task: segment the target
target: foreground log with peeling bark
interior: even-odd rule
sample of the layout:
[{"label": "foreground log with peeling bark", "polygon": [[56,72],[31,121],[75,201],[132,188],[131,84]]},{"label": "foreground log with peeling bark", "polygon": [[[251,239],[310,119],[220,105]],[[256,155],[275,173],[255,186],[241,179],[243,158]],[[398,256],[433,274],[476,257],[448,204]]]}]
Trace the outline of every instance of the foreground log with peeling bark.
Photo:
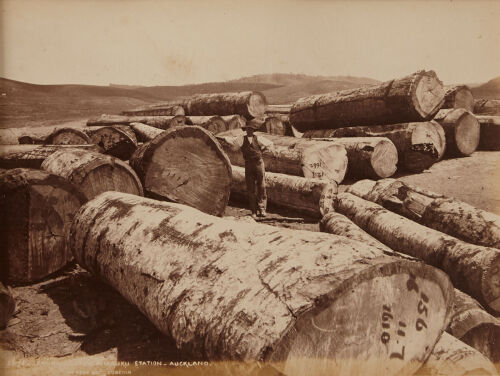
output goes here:
[{"label": "foreground log with peeling bark", "polygon": [[185,115],[184,107],[177,105],[172,105],[159,103],[154,105],[145,106],[130,110],[122,111],[121,115],[132,116],[170,116]]},{"label": "foreground log with peeling bark", "polygon": [[443,127],[446,137],[446,156],[452,157],[457,156],[468,156],[474,152],[478,147],[480,136],[480,124],[474,115],[468,111],[462,108],[458,108],[454,109],[445,109],[438,112],[434,119],[436,121]]},{"label": "foreground log with peeling bark", "polygon": [[441,108],[446,109],[462,108],[473,113],[474,109],[474,100],[473,95],[470,89],[467,85],[447,85],[444,87],[445,91],[445,99],[443,104]]},{"label": "foreground log with peeling bark", "polygon": [[142,186],[140,180],[130,166],[126,163],[116,158],[104,154],[72,149],[74,150],[60,150],[47,157],[42,164],[41,168],[53,174],[61,176],[76,185],[89,200],[103,192],[110,191],[115,191],[129,193],[142,196],[143,192]]},{"label": "foreground log with peeling bark", "polygon": [[0,254],[0,275],[3,282],[16,283],[28,283],[41,279],[65,266],[73,257],[66,238],[73,216],[87,200],[77,187],[61,177],[38,170],[18,168],[0,173],[0,243],[2,247]]},{"label": "foreground log with peeling bark", "polygon": [[11,289],[6,287],[0,282],[0,330],[4,329],[10,319],[14,313],[16,305]]},{"label": "foreground log with peeling bark", "polygon": [[89,119],[87,122],[87,126],[121,125],[128,125],[135,122],[142,123],[158,128],[162,129],[166,129],[170,128],[174,126],[180,126],[185,125],[186,121],[186,117],[181,115],[173,116],[130,116],[112,115],[108,115],[104,114],[97,118]]},{"label": "foreground log with peeling bark", "polygon": [[[266,171],[274,172],[310,178],[330,180],[339,184],[344,179],[347,169],[347,156],[345,148],[341,145],[336,144],[326,141],[320,141],[306,140],[290,137],[270,135],[265,133],[256,132],[256,137],[263,137],[273,142],[273,145],[263,151],[263,158],[265,165]],[[230,159],[232,164],[239,166],[244,166],[245,164],[241,150],[237,140],[244,135],[240,129],[232,132],[227,132],[217,135],[218,140]]]},{"label": "foreground log with peeling bark", "polygon": [[249,360],[268,361],[286,375],[323,374],[331,372],[346,374],[412,374],[428,356],[447,322],[453,293],[452,287],[444,273],[426,265],[388,257],[376,249],[344,237],[220,219],[182,205],[161,202],[108,191],[85,205],[79,213],[72,227],[71,247],[79,264],[111,285],[148,317],[159,330],[171,337],[181,351],[210,360]]},{"label": "foreground log with peeling bark", "polygon": [[438,112],[444,101],[444,90],[441,82],[433,71],[419,71],[411,75],[376,85],[301,98],[293,106],[290,113],[290,122],[301,132],[317,129],[332,129],[349,126],[380,125],[430,120]]},{"label": "foreground log with peeling bark", "polygon": [[480,124],[480,140],[478,148],[480,150],[500,150],[500,116],[481,116],[476,116],[476,117]]},{"label": "foreground log with peeling bark", "polygon": [[130,164],[137,173],[143,184],[147,194],[151,197],[159,199],[165,199],[192,206],[204,212],[215,215],[222,215],[229,200],[231,183],[231,163],[217,141],[209,132],[199,126],[185,126],[170,129],[161,133],[150,141],[140,146],[130,159]]},{"label": "foreground log with peeling bark", "polygon": [[198,125],[214,134],[217,134],[229,130],[229,126],[221,116],[187,116],[186,119],[186,125]]},{"label": "foreground log with peeling bark", "polygon": [[[333,208],[333,200],[337,192],[337,185],[331,181],[306,178],[270,172],[266,172],[265,177],[267,198],[270,203],[316,218],[323,216]],[[245,171],[243,167],[236,166],[232,166],[232,176],[231,193],[232,197],[241,198],[247,198],[247,191],[245,179]]]},{"label": "foreground log with peeling bark", "polygon": [[480,99],[474,101],[474,112],[475,114],[486,115],[500,115],[500,99]]},{"label": "foreground log with peeling bark", "polygon": [[496,214],[479,209],[459,200],[436,193],[393,179],[384,179],[377,182],[370,180],[359,181],[349,187],[347,191],[359,197],[376,203],[388,209],[424,225],[470,243],[490,247],[500,248],[500,217]]},{"label": "foreground log with peeling bark", "polygon": [[87,132],[90,136],[90,142],[99,146],[103,149],[105,153],[117,158],[124,160],[128,160],[137,147],[137,139],[133,130],[128,126],[114,125],[116,126],[90,127]]},{"label": "foreground log with peeling bark", "polygon": [[420,172],[428,168],[441,159],[445,151],[446,145],[445,133],[442,127],[436,122],[416,122],[377,126],[349,127],[332,130],[318,130],[308,131],[304,133],[303,138],[329,138],[352,137],[384,137],[392,141],[398,152],[398,156],[399,166],[404,170],[414,172]]},{"label": "foreground log with peeling bark", "polygon": [[101,148],[95,145],[6,145],[1,147],[0,148],[0,168],[10,169],[11,168],[39,168],[45,159],[53,153],[59,150],[73,150],[73,149],[97,152],[102,152]]},{"label": "foreground log with peeling bark", "polygon": [[423,260],[428,263],[445,271],[450,277],[455,286],[478,300],[486,307],[494,312],[500,312],[500,250],[493,248],[479,246],[467,243],[435,230],[428,228],[385,209],[381,206],[346,192],[338,194],[335,203],[335,210],[345,215],[364,230],[391,248]]}]

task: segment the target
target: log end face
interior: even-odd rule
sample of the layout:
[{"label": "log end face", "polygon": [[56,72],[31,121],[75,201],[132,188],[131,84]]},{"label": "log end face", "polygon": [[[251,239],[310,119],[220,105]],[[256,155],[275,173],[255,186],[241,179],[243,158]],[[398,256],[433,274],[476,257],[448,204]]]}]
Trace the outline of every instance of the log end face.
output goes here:
[{"label": "log end face", "polygon": [[469,112],[464,112],[463,116],[459,120],[456,126],[455,131],[455,135],[456,145],[458,150],[460,154],[464,156],[468,156],[472,154],[477,148],[479,144],[480,136],[480,125],[477,119]]},{"label": "log end face", "polygon": [[396,172],[397,168],[398,158],[398,154],[397,150],[395,146],[391,141],[387,139],[388,140],[380,140],[375,147],[371,157],[371,164],[376,175],[380,178],[386,178],[392,176]]},{"label": "log end face", "polygon": [[61,128],[56,130],[45,140],[45,144],[56,145],[82,145],[91,143],[89,136],[82,131],[77,129],[71,128]]},{"label": "log end face", "polygon": [[248,111],[250,115],[254,118],[263,118],[267,107],[267,103],[266,98],[262,93],[258,92],[252,92],[249,97],[248,100]]},{"label": "log end face", "polygon": [[413,100],[415,110],[422,119],[431,119],[439,110],[444,102],[445,94],[445,90],[442,83],[438,78],[434,71],[430,71],[428,72],[422,72],[415,86],[412,98]]}]

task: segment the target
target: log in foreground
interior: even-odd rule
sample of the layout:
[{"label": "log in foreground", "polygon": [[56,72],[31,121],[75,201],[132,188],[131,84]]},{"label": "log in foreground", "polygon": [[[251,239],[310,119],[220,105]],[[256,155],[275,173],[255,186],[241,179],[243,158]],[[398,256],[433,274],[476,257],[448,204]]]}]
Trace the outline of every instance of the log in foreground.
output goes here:
[{"label": "log in foreground", "polygon": [[478,100],[474,100],[474,112],[475,114],[486,115],[500,115],[500,99],[482,99]]},{"label": "log in foreground", "polygon": [[130,164],[138,174],[148,195],[158,199],[165,199],[192,206],[204,212],[215,215],[222,215],[229,200],[231,184],[231,163],[217,141],[209,132],[199,126],[185,126],[183,127],[176,127],[163,132],[158,136],[140,146],[130,159]]},{"label": "log in foreground", "polygon": [[17,168],[0,173],[0,241],[2,248],[0,255],[0,276],[4,282],[15,283],[28,283],[41,279],[65,266],[73,257],[71,250],[67,245],[66,237],[72,220],[75,214],[86,201],[84,195],[72,184],[61,177],[39,170]]},{"label": "log in foreground", "polygon": [[[333,208],[333,199],[337,192],[337,185],[333,182],[325,180],[306,178],[270,172],[266,172],[265,177],[267,198],[269,202],[281,207],[285,208],[316,218],[323,216]],[[245,179],[245,172],[244,168],[237,166],[232,166],[232,176],[231,193],[232,197],[243,198],[247,199],[247,191]]]},{"label": "log in foreground", "polygon": [[0,147],[0,168],[39,168],[44,160],[53,153],[59,150],[73,150],[73,149],[97,152],[102,152],[101,148],[95,145],[8,145]]},{"label": "log in foreground", "polygon": [[480,150],[500,150],[500,116],[480,116],[476,116],[476,117],[480,124],[480,140],[478,148]]},{"label": "log in foreground", "polygon": [[301,98],[293,106],[290,113],[290,122],[301,132],[317,129],[332,129],[349,126],[381,125],[431,120],[441,107],[444,101],[444,91],[442,83],[437,77],[434,71],[426,71],[422,70],[408,76],[376,85]]},{"label": "log in foreground", "polygon": [[446,145],[446,156],[450,157],[459,156],[468,156],[474,152],[478,147],[480,136],[480,124],[473,114],[462,108],[455,109],[445,109],[438,112],[434,119],[436,121],[443,127],[445,133]]},{"label": "log in foreground", "polygon": [[53,174],[61,176],[76,185],[83,193],[88,200],[93,198],[103,192],[110,191],[115,191],[129,193],[142,196],[143,192],[142,186],[140,180],[130,166],[126,163],[116,158],[103,154],[72,149],[74,150],[61,150],[54,153],[45,159],[41,166],[41,168]]},{"label": "log in foreground", "polygon": [[361,180],[350,186],[347,191],[366,200],[371,201],[412,220],[434,229],[440,231],[469,243],[490,247],[500,248],[500,217],[496,214],[479,209],[459,200],[436,193],[393,179],[384,179],[377,182],[370,180]]},{"label": "log in foreground", "polygon": [[421,259],[427,263],[443,270],[448,274],[456,288],[460,289],[475,298],[488,308],[495,312],[500,312],[500,250],[493,248],[485,247],[469,244],[440,232],[426,227],[393,213],[374,203],[362,199],[348,192],[338,194],[335,203],[335,210],[346,216],[364,230],[391,248]]},{"label": "log in foreground", "polygon": [[[186,206],[156,201],[114,192],[106,192],[85,205],[74,222],[70,236],[72,249],[79,264],[111,285],[148,317],[160,331],[172,337],[180,350],[210,360],[249,360],[268,361],[287,375],[322,374],[380,374],[413,373],[428,356],[447,322],[454,290],[443,272],[422,263],[415,263],[386,256],[377,249],[344,237],[220,219]],[[426,308],[427,317],[418,311],[419,305]]]},{"label": "log in foreground", "polygon": [[481,353],[447,333],[443,333],[432,352],[430,356],[422,368],[415,373],[415,375],[422,376],[440,376],[447,375],[452,376],[489,375],[493,376],[498,375],[494,365]]},{"label": "log in foreground", "polygon": [[319,138],[360,137],[384,137],[392,141],[398,152],[398,156],[399,166],[404,170],[414,172],[420,172],[428,168],[441,159],[445,151],[446,143],[445,134],[443,129],[437,122],[415,122],[413,123],[405,123],[380,126],[352,127],[341,128],[333,130],[318,130],[308,131],[304,133],[303,138]]},{"label": "log in foreground", "polygon": [[[259,132],[255,132],[257,137],[263,137],[273,142],[274,145],[263,151],[263,158],[265,165],[266,171],[318,179],[323,179],[333,181],[338,184],[344,179],[347,169],[347,156],[345,148],[341,145],[336,144],[326,141],[305,140],[291,137],[277,136]],[[245,164],[242,153],[238,144],[238,140],[243,134],[242,130],[235,130],[217,135],[218,140],[230,159],[232,164],[239,166],[244,166]]]},{"label": "log in foreground", "polygon": [[127,126],[114,125],[116,126],[104,126],[100,128],[95,127],[91,127],[89,132],[90,134],[90,142],[99,146],[103,149],[105,153],[117,158],[124,160],[128,160],[137,147],[137,139],[134,132]]},{"label": "log in foreground", "polygon": [[6,325],[14,313],[15,311],[16,304],[12,294],[12,289],[5,287],[0,281],[0,330],[5,329]]},{"label": "log in foreground", "polygon": [[180,115],[174,116],[131,116],[109,115],[104,114],[97,118],[89,119],[87,122],[87,126],[122,125],[128,125],[135,122],[142,123],[158,128],[162,129],[166,129],[170,128],[174,126],[181,126],[185,124],[186,120],[185,116]]},{"label": "log in foreground", "polygon": [[132,116],[170,116],[185,115],[184,107],[177,105],[171,105],[161,103],[157,104],[141,107],[131,110],[122,111],[121,115]]},{"label": "log in foreground", "polygon": [[474,110],[474,99],[472,93],[470,89],[467,85],[444,85],[445,93],[445,99],[443,104],[441,108],[446,109],[461,108],[471,112],[475,111]]},{"label": "log in foreground", "polygon": [[229,128],[228,124],[225,121],[221,116],[187,116],[186,119],[186,125],[198,125],[214,134],[216,134],[227,131]]}]

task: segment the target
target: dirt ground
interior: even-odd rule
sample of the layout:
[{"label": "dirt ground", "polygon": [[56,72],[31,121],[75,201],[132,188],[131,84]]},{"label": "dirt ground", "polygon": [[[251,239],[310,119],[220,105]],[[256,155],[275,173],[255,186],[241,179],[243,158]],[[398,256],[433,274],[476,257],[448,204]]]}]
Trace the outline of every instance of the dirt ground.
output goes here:
[{"label": "dirt ground", "polygon": [[[216,367],[212,364],[205,364],[203,360],[187,358],[178,351],[173,343],[153,326],[138,309],[131,305],[112,289],[75,265],[69,265],[66,269],[34,285],[15,287],[13,290],[18,309],[5,330],[0,330],[0,375],[32,375],[121,374],[146,375],[163,374],[168,368],[169,374],[219,374],[226,366]],[[422,173],[395,176],[406,182],[462,200],[477,207],[500,214],[500,152],[487,152],[479,151],[469,157],[443,160]],[[269,217],[263,223],[296,229],[319,231],[317,220],[306,218],[295,220],[288,218],[300,216],[269,206]],[[249,216],[244,204],[232,202],[225,212],[227,216]],[[254,375],[275,374],[273,370],[256,365]],[[347,181],[338,188],[342,191],[352,182]]]}]

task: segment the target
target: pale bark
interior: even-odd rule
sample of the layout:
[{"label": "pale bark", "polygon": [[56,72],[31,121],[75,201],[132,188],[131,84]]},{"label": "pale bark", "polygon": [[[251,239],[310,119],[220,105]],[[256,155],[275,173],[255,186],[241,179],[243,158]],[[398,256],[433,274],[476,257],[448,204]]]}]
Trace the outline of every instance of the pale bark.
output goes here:
[{"label": "pale bark", "polygon": [[104,126],[99,128],[90,126],[88,132],[90,136],[90,142],[99,146],[103,149],[105,153],[123,160],[128,160],[137,147],[137,139],[133,130],[132,130],[127,126],[114,125],[116,126]]},{"label": "pale bark", "polygon": [[468,111],[473,112],[474,108],[474,99],[471,91],[469,87],[465,85],[447,85],[444,87],[445,91],[445,99],[443,104],[441,108],[444,109],[462,108]]},{"label": "pale bark", "polygon": [[185,125],[186,121],[186,117],[181,115],[173,116],[130,116],[112,115],[108,115],[104,114],[97,118],[89,119],[86,126],[120,125],[129,125],[135,122],[142,123],[158,128],[162,129],[166,129],[170,128],[174,126],[180,126]]},{"label": "pale bark", "polygon": [[381,125],[429,120],[434,116],[441,107],[444,101],[444,90],[441,82],[433,71],[419,71],[411,75],[376,85],[301,98],[293,106],[290,113],[290,122],[301,132],[317,129],[332,129],[349,126]]},{"label": "pale bark", "polygon": [[[266,172],[265,176],[266,190],[268,202],[316,218],[323,216],[333,208],[333,199],[337,192],[337,185],[331,181],[306,178],[270,172]],[[234,196],[247,198],[247,191],[245,179],[245,172],[244,168],[237,166],[232,166],[232,175],[231,194]]]},{"label": "pale bark", "polygon": [[110,190],[138,195],[143,195],[143,189],[140,180],[130,166],[119,159],[103,154],[88,151],[72,149],[74,150],[60,150],[47,157],[42,164],[41,168],[53,174],[61,176],[79,187],[79,188],[89,200],[102,193]]},{"label": "pale bark", "polygon": [[66,239],[72,219],[86,199],[79,189],[61,177],[43,171],[23,168],[17,168],[0,173],[0,243],[2,247],[0,254],[0,274],[3,281],[11,283],[30,283],[45,277],[65,266],[73,257],[71,250],[67,245]]},{"label": "pale bark", "polygon": [[164,132],[165,131],[160,129],[141,123],[131,123],[130,126],[133,131],[134,131],[139,142],[145,142],[149,141],[153,139]]},{"label": "pale bark", "polygon": [[468,156],[474,152],[478,146],[480,138],[480,124],[473,114],[462,108],[457,108],[453,109],[446,109],[439,111],[434,118],[444,129],[446,142],[446,156],[452,157],[459,156]]},{"label": "pale bark", "polygon": [[198,126],[185,126],[183,127],[176,127],[163,132],[158,136],[139,147],[130,159],[130,164],[138,174],[148,195],[154,198],[165,199],[192,206],[209,214],[222,215],[229,200],[231,181],[231,163],[217,141],[209,132]]},{"label": "pale bark", "polygon": [[10,289],[6,287],[0,282],[0,330],[4,329],[6,325],[12,316],[15,310],[16,304]]},{"label": "pale bark", "polygon": [[159,103],[153,105],[145,106],[131,110],[122,111],[121,115],[132,116],[170,116],[185,115],[184,107],[177,105],[171,105]]},{"label": "pale bark", "polygon": [[350,193],[338,193],[335,205],[335,210],[346,216],[371,235],[388,246],[399,251],[421,259],[426,262],[445,271],[457,288],[467,293],[478,300],[489,309],[495,312],[500,312],[500,250],[493,248],[473,245],[421,225],[406,218],[391,212],[376,204],[365,200]]},{"label": "pale bark", "polygon": [[[270,361],[286,375],[330,374],[333,366],[342,374],[380,374],[413,373],[428,356],[447,322],[453,291],[444,273],[421,263],[415,263],[386,256],[377,249],[344,237],[220,219],[186,206],[156,201],[109,191],[83,206],[72,228],[71,245],[78,263],[113,286],[130,302],[138,307],[160,331],[171,337],[181,351],[210,360],[249,360]],[[426,307],[427,317],[418,312],[419,305]]]},{"label": "pale bark", "polygon": [[478,148],[480,150],[500,150],[500,116],[495,116],[479,115],[475,117],[480,122],[480,140]]},{"label": "pale bark", "polygon": [[474,101],[474,113],[476,114],[487,115],[500,115],[500,99],[480,99]]}]

